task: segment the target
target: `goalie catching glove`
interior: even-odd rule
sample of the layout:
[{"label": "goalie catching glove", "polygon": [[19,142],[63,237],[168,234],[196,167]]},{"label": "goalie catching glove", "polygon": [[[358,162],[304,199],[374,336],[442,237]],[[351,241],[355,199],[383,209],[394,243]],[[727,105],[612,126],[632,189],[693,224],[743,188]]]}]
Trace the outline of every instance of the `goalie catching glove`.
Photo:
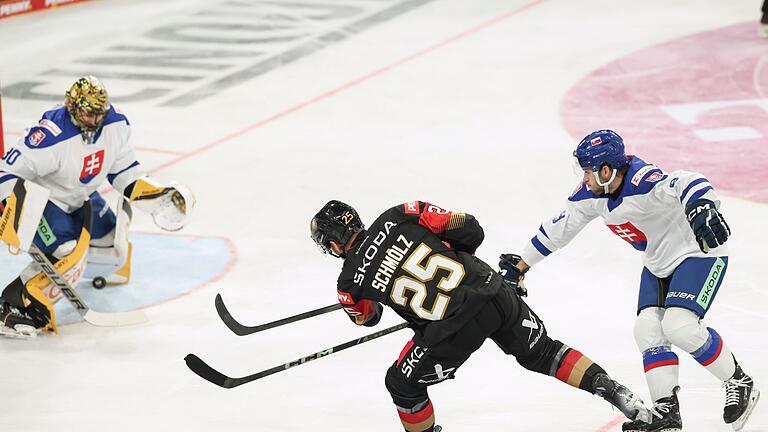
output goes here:
[{"label": "goalie catching glove", "polygon": [[196,204],[196,199],[190,189],[183,185],[172,181],[170,186],[161,185],[148,177],[137,179],[129,195],[129,200],[138,208],[152,215],[155,224],[160,228],[167,231],[177,231],[183,228],[189,221]]}]

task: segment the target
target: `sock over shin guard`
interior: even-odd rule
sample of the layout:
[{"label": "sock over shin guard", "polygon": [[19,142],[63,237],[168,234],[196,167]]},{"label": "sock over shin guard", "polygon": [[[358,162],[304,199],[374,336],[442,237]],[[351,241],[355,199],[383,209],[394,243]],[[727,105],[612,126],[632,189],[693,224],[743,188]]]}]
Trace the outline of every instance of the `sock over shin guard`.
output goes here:
[{"label": "sock over shin guard", "polygon": [[552,373],[558,380],[591,393],[594,393],[593,383],[595,375],[601,373],[606,374],[605,370],[578,351],[564,345],[554,360]]},{"label": "sock over shin guard", "polygon": [[675,345],[688,352],[703,366],[720,380],[724,381],[730,378],[735,371],[735,362],[729,349],[720,336],[714,329],[710,328],[693,312],[680,308],[669,308],[666,312],[662,323],[666,337]]},{"label": "sock over shin guard", "polygon": [[712,374],[722,381],[726,381],[733,376],[736,367],[734,357],[717,332],[714,329],[707,327],[708,337],[706,342],[695,351],[691,352],[691,355]]},{"label": "sock over shin guard", "polygon": [[433,406],[430,400],[426,398],[426,400],[418,404],[411,408],[406,408],[397,406],[398,414],[406,431],[411,432],[417,432],[432,431],[435,421]]},{"label": "sock over shin guard", "polygon": [[677,386],[679,373],[679,357],[672,351],[670,345],[653,347],[643,351],[643,362],[646,380],[653,401],[672,395],[673,389]]}]

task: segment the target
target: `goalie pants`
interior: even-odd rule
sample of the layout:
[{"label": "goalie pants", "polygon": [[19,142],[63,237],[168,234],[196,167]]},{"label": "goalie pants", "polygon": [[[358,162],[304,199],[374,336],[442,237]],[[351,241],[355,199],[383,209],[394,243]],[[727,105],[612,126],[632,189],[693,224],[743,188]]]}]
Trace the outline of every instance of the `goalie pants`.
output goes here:
[{"label": "goalie pants", "polygon": [[406,344],[398,359],[387,371],[385,382],[406,431],[429,431],[434,424],[434,416],[431,402],[428,397],[427,387],[455,377],[457,370],[487,339],[491,339],[507,354],[513,355],[521,366],[531,371],[553,376],[575,387],[594,393],[592,386],[594,375],[606,372],[582,354],[559,341],[550,338],[542,321],[512,289],[505,285],[496,297],[487,303],[480,313],[459,331],[433,346],[426,346],[417,335]]},{"label": "goalie pants", "polygon": [[[78,240],[83,223],[83,207],[71,213],[67,213],[55,205],[49,202],[44,209],[43,217],[34,240],[35,245],[46,254],[50,256],[62,245],[68,242]],[[89,196],[93,215],[90,233],[92,239],[98,239],[108,234],[115,228],[116,216],[98,192],[94,192]]]}]

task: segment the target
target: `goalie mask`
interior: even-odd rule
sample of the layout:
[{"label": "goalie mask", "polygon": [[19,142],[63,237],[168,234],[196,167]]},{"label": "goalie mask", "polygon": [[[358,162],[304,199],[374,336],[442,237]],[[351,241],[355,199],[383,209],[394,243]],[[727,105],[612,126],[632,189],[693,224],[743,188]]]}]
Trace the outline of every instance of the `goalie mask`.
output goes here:
[{"label": "goalie mask", "polygon": [[88,75],[78,79],[65,94],[65,105],[70,115],[72,122],[80,129],[84,140],[89,144],[93,143],[96,133],[103,123],[105,117],[111,106],[108,94],[102,83],[95,77]]},{"label": "goalie mask", "polygon": [[364,225],[355,209],[349,205],[339,201],[333,200],[327,203],[312,219],[310,224],[311,236],[314,241],[324,254],[329,253],[337,257],[344,257],[337,254],[331,249],[331,241],[334,241],[340,245],[345,245],[355,232],[364,229]]}]

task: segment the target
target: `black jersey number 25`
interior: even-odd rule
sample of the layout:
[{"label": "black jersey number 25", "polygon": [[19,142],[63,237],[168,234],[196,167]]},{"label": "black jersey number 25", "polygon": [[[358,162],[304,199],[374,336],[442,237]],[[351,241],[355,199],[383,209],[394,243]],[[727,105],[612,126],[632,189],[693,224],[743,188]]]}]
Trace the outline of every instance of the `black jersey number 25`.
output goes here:
[{"label": "black jersey number 25", "polygon": [[[390,296],[394,303],[404,307],[408,305],[416,315],[426,320],[437,321],[442,319],[451,300],[450,296],[442,293],[447,293],[459,286],[465,275],[465,271],[462,264],[441,254],[432,255],[423,263],[432,250],[426,244],[421,243],[401,266],[411,276],[403,275],[394,282]],[[436,287],[442,292],[438,292],[431,310],[424,308],[424,303],[428,294],[427,283],[434,280],[440,268],[449,272],[437,282]],[[409,304],[409,298],[405,296],[408,291],[413,293]]]}]

